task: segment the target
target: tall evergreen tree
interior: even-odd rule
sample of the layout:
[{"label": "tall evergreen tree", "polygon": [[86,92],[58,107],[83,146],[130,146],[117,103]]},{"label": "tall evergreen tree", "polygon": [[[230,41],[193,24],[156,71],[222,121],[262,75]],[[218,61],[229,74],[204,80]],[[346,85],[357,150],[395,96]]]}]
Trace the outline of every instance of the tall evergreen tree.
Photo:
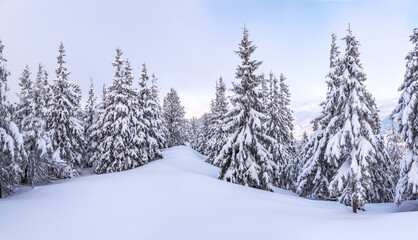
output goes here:
[{"label": "tall evergreen tree", "polygon": [[279,165],[280,180],[278,181],[278,185],[285,189],[294,190],[296,189],[297,174],[295,141],[292,134],[293,128],[293,122],[292,111],[289,107],[290,103],[290,92],[288,86],[285,82],[286,78],[281,73],[279,83],[280,89],[278,105],[279,103],[279,109],[280,121],[279,134],[277,139],[279,143],[280,154],[281,162],[285,164]]},{"label": "tall evergreen tree", "polygon": [[88,97],[86,105],[84,109],[83,124],[84,122],[84,135],[86,142],[84,161],[85,167],[91,167],[93,166],[92,157],[94,150],[93,146],[97,145],[96,144],[92,142],[95,140],[92,135],[93,127],[94,124],[96,119],[96,98],[94,94],[94,88],[93,81],[94,80],[90,79],[90,85],[88,93]]},{"label": "tall evergreen tree", "polygon": [[154,100],[152,94],[152,89],[148,86],[149,78],[145,62],[142,66],[142,72],[139,83],[139,104],[143,112],[143,119],[145,127],[146,150],[148,155],[148,161],[158,158],[163,157],[159,149],[159,145],[157,139],[157,135],[159,134],[158,123],[159,118],[157,117],[155,112],[156,108]]},{"label": "tall evergreen tree", "polygon": [[64,59],[66,55],[62,42],[59,48],[58,65],[56,72],[57,77],[52,86],[52,96],[49,105],[50,112],[48,122],[48,131],[50,131],[52,135],[52,146],[54,150],[53,156],[54,162],[60,162],[66,166],[60,169],[56,169],[56,173],[58,177],[63,178],[75,176],[79,174],[79,169],[82,163],[82,158],[84,139],[82,123],[80,119],[80,97],[77,89],[77,85],[70,83],[68,79],[69,73],[64,65],[66,63]]},{"label": "tall evergreen tree", "polygon": [[20,120],[19,124],[24,140],[24,146],[27,156],[26,164],[24,168],[23,183],[34,185],[47,181],[49,174],[48,169],[53,168],[55,169],[60,168],[59,163],[54,164],[51,159],[51,155],[53,151],[51,139],[49,132],[46,129],[47,112],[45,98],[46,100],[44,85],[44,70],[42,65],[39,65],[37,77],[35,82],[32,82],[29,76],[29,71],[28,67],[24,70],[21,78],[20,79],[21,86],[20,101],[18,105],[19,110],[17,114]]},{"label": "tall evergreen tree", "polygon": [[275,140],[267,136],[263,131],[262,123],[266,117],[263,111],[262,98],[262,94],[259,88],[261,81],[261,76],[254,74],[262,62],[250,59],[256,48],[249,39],[248,29],[244,28],[243,38],[236,52],[243,62],[237,67],[236,78],[239,82],[233,83],[233,88],[234,96],[231,97],[232,107],[225,122],[225,131],[229,133],[226,143],[214,161],[219,162],[222,167],[219,178],[230,182],[266,190],[271,190],[271,184],[273,180],[273,174],[274,164],[271,153],[265,147],[268,143]]},{"label": "tall evergreen tree", "polygon": [[4,193],[10,194],[15,186],[20,182],[22,172],[20,166],[20,165],[24,163],[24,159],[25,155],[23,145],[23,138],[19,131],[18,127],[12,119],[14,112],[13,106],[10,102],[7,93],[9,90],[7,84],[7,79],[10,74],[6,66],[6,60],[3,56],[4,45],[0,39],[0,199]]},{"label": "tall evergreen tree", "polygon": [[29,115],[29,101],[30,101],[28,97],[30,93],[32,87],[32,83],[30,77],[30,72],[29,67],[30,66],[26,65],[19,80],[20,91],[18,95],[19,99],[19,101],[16,105],[16,111],[15,118],[18,125],[21,130],[21,123],[22,121],[25,116]]},{"label": "tall evergreen tree", "polygon": [[399,134],[398,130],[394,121],[391,122],[391,127],[386,137],[386,148],[389,155],[390,162],[390,166],[392,178],[394,183],[397,183],[399,180],[399,176],[400,168],[399,170],[400,163],[405,155],[406,151],[405,144],[402,139],[400,134]]},{"label": "tall evergreen tree", "polygon": [[212,126],[212,118],[211,113],[204,113],[200,119],[199,117],[198,123],[197,144],[195,150],[203,154],[209,154],[208,144],[209,138],[210,130]]},{"label": "tall evergreen tree", "polygon": [[220,162],[214,162],[214,161],[225,144],[228,136],[228,134],[223,128],[225,118],[228,111],[228,106],[227,99],[225,94],[226,90],[226,86],[221,76],[216,84],[216,90],[214,102],[213,102],[210,131],[208,134],[209,139],[208,142],[208,147],[207,151],[209,155],[207,161],[208,162],[215,165],[220,167]]},{"label": "tall evergreen tree", "polygon": [[172,87],[164,99],[163,106],[163,114],[165,121],[167,125],[168,134],[167,139],[167,147],[171,147],[184,144],[185,138],[184,134],[182,131],[184,123],[184,117],[185,113],[184,108],[181,104],[178,96],[176,91]]},{"label": "tall evergreen tree", "polygon": [[99,119],[94,129],[93,135],[99,137],[99,139],[93,159],[99,163],[94,172],[99,174],[122,171],[140,166],[147,162],[147,157],[144,130],[145,127],[142,120],[143,114],[139,105],[137,92],[132,86],[133,78],[129,61],[124,61],[121,59],[122,51],[117,47],[115,60],[112,65],[116,68],[112,84],[109,88],[105,100],[104,108],[100,113]]},{"label": "tall evergreen tree", "polygon": [[335,175],[339,164],[336,159],[326,158],[325,154],[328,143],[330,139],[337,131],[339,127],[339,123],[337,113],[337,104],[340,94],[338,89],[342,76],[342,67],[339,54],[338,47],[336,43],[336,37],[333,33],[330,54],[330,70],[326,77],[326,81],[328,89],[325,101],[321,103],[322,109],[320,116],[313,121],[314,131],[309,140],[305,145],[302,154],[301,152],[303,167],[298,178],[298,184],[297,193],[302,196],[310,197],[323,200],[330,199],[331,197],[328,189],[331,178]]},{"label": "tall evergreen tree", "polygon": [[190,125],[189,130],[189,141],[191,148],[196,149],[198,144],[198,140],[197,136],[198,136],[199,125],[198,120],[196,117],[192,117],[190,120],[189,125]]},{"label": "tall evergreen tree", "polygon": [[340,125],[336,134],[331,138],[327,148],[326,156],[336,160],[340,163],[338,171],[330,183],[330,191],[331,195],[338,197],[340,202],[349,205],[353,206],[353,212],[362,207],[369,201],[387,201],[392,198],[391,192],[394,184],[387,178],[390,176],[387,168],[389,161],[387,153],[384,148],[382,137],[380,134],[380,123],[377,114],[377,108],[372,97],[363,84],[366,78],[359,59],[358,42],[349,28],[349,33],[344,39],[346,42],[346,48],[345,55],[342,61],[343,70],[342,81],[339,87],[341,93],[339,101],[339,108],[342,111],[339,115]]},{"label": "tall evergreen tree", "polygon": [[291,115],[292,113],[288,106],[290,102],[290,94],[287,86],[285,83],[285,78],[282,73],[279,81],[271,71],[267,81],[268,91],[262,95],[266,95],[265,105],[267,117],[264,125],[267,135],[273,139],[275,139],[274,144],[268,145],[268,150],[273,154],[273,159],[278,167],[274,172],[274,184],[281,188],[294,190],[295,180],[297,174],[295,162],[296,154],[294,146],[292,133],[293,127],[293,119]]},{"label": "tall evergreen tree", "polygon": [[159,95],[159,90],[157,84],[158,79],[157,78],[154,73],[153,75],[152,73],[151,95],[148,103],[149,103],[150,112],[152,113],[151,118],[151,123],[153,127],[150,132],[151,136],[156,140],[159,148],[161,149],[166,147],[167,146],[166,141],[167,137],[167,133],[168,131],[165,124],[161,106],[159,100],[158,93]]},{"label": "tall evergreen tree", "polygon": [[406,57],[406,71],[404,77],[404,81],[398,90],[402,92],[397,105],[394,111],[394,115],[398,126],[399,126],[399,132],[402,138],[406,143],[407,152],[401,162],[400,167],[400,178],[396,188],[396,194],[395,201],[399,206],[402,201],[418,199],[418,28],[415,28],[413,33],[410,37],[410,40],[414,46],[412,51],[410,51]]},{"label": "tall evergreen tree", "polygon": [[[392,189],[393,185],[387,166],[389,162],[388,156],[385,150],[382,137],[379,131],[380,125],[375,102],[371,95],[366,89],[364,85],[366,78],[359,59],[358,42],[349,29],[349,33],[344,39],[347,45],[344,57],[341,59],[340,66],[333,67],[331,62],[331,72],[328,76],[336,76],[338,81],[332,80],[330,88],[324,105],[324,110],[319,121],[320,125],[308,144],[308,152],[304,167],[299,180],[298,192],[302,195],[307,195],[311,194],[315,197],[330,198],[337,198],[342,203],[353,207],[354,212],[368,202],[380,202],[387,201],[392,198]],[[333,75],[334,70],[339,74]]]}]

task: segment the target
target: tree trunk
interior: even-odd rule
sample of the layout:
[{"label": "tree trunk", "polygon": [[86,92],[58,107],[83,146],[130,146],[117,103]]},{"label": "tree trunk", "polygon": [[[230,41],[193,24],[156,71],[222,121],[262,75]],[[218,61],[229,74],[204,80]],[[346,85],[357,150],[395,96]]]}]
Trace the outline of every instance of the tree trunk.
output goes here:
[{"label": "tree trunk", "polygon": [[2,191],[1,182],[0,185],[0,198],[2,198]]},{"label": "tree trunk", "polygon": [[354,199],[353,201],[353,205],[352,203],[353,207],[353,213],[357,213],[357,203]]}]

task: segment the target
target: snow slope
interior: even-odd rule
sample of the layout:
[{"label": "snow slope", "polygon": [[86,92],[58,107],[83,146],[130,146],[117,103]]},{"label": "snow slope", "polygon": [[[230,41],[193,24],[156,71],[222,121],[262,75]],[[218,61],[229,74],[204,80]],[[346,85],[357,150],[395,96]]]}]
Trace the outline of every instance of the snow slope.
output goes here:
[{"label": "snow slope", "polygon": [[41,239],[50,240],[71,239],[119,239],[123,240],[136,239],[152,240],[157,239],[201,240],[264,239],[413,239],[417,232],[418,212],[418,201],[405,202],[399,208],[394,204],[366,204],[366,211],[356,215],[351,213],[351,209],[337,203],[304,199],[279,189],[274,193],[254,189],[225,182],[216,179],[219,170],[203,161],[203,157],[188,147],[181,146],[165,150],[164,159],[152,162],[142,167],[128,171],[103,175],[91,175],[59,182],[0,200],[0,240]]}]

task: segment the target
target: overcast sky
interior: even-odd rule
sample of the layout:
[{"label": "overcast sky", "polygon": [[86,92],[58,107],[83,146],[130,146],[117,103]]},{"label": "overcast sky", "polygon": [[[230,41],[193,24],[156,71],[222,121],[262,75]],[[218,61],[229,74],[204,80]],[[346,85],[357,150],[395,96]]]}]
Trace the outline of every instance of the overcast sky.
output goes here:
[{"label": "overcast sky", "polygon": [[[240,60],[235,53],[245,24],[250,32],[250,37],[258,47],[254,57],[263,61],[259,73],[272,71],[278,75],[282,72],[287,78],[294,103],[323,99],[326,91],[324,77],[328,71],[331,34],[336,33],[340,39],[346,34],[348,22],[361,44],[360,50],[363,67],[368,77],[366,85],[378,101],[398,97],[397,88],[402,83],[405,66],[404,56],[412,49],[409,39],[413,29],[418,26],[418,1],[404,0],[334,1],[330,0],[247,1],[243,0],[173,1],[97,1],[75,0],[67,1],[45,0],[0,0],[0,37],[5,45],[5,56],[8,60],[8,66],[12,74],[9,80],[13,97],[18,90],[17,80],[26,63],[35,73],[39,62],[43,62],[50,73],[50,83],[54,79],[59,42],[63,41],[67,55],[67,68],[71,72],[70,80],[78,82],[83,90],[83,101],[87,96],[89,77],[93,78],[98,96],[103,84],[110,86],[114,71],[111,64],[115,55],[115,48],[119,46],[124,51],[124,57],[131,59],[137,86],[142,62],[147,63],[150,73],[154,72],[158,75],[161,99],[172,86],[177,90],[188,116],[199,116],[207,110],[214,93],[215,80],[222,75],[229,87],[234,79],[235,69]],[[344,42],[340,41],[341,50],[345,49]]]}]

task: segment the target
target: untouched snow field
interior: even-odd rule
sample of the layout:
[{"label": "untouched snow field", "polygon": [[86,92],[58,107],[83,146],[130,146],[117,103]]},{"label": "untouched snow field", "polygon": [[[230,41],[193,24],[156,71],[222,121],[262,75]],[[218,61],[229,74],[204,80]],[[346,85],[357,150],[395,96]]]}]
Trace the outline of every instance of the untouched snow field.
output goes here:
[{"label": "untouched snow field", "polygon": [[289,192],[278,189],[272,193],[237,185],[217,180],[218,169],[204,162],[202,156],[188,147],[182,146],[164,150],[164,158],[133,170],[103,175],[90,175],[67,180],[44,186],[0,200],[0,240],[18,240],[22,239],[35,240],[68,240],[93,239],[148,240],[159,239],[198,240],[209,239],[213,240],[280,239],[413,239],[417,237],[418,209],[418,201],[404,202],[400,208],[393,204],[368,204],[365,211],[354,215],[349,208],[337,203],[311,200],[301,198]]}]

